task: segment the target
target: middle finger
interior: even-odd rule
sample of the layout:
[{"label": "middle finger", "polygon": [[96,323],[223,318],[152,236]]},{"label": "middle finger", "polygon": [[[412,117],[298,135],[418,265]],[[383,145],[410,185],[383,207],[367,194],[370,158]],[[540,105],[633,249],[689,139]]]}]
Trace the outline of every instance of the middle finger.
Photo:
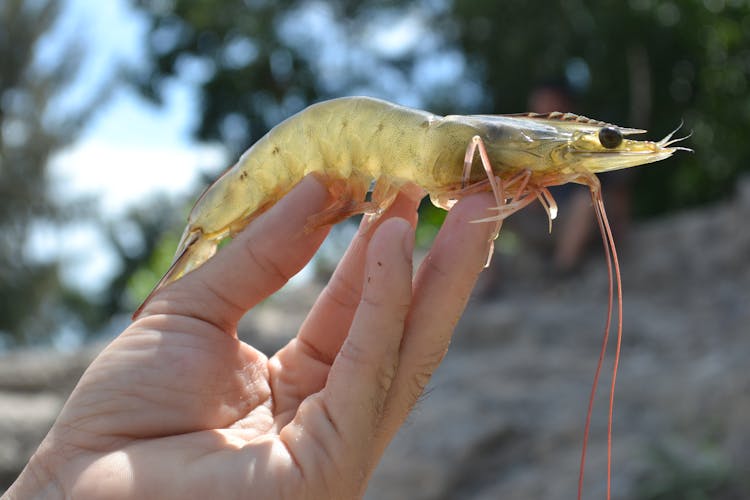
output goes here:
[{"label": "middle finger", "polygon": [[396,216],[406,219],[412,226],[416,227],[419,200],[401,192],[390,208],[366,231],[358,232],[325,288],[317,300],[300,329],[299,334],[269,361],[269,366],[277,414],[295,408],[299,401],[323,388],[331,365],[347,336],[362,293],[365,259],[368,245],[375,230],[384,220]]}]

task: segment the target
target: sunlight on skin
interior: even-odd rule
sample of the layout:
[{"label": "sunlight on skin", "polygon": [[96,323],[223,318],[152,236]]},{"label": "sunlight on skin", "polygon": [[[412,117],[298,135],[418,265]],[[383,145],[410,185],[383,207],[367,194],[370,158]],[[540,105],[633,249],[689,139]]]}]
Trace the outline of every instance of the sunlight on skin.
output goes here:
[{"label": "sunlight on skin", "polygon": [[296,338],[270,358],[236,338],[236,324],[245,312],[279,288],[313,256],[329,229],[304,234],[305,220],[330,202],[325,188],[309,177],[202,267],[160,291],[148,305],[141,317],[112,342],[89,367],[37,452],[6,497],[27,498],[33,496],[87,498],[201,497],[228,498],[354,498],[364,493],[369,476],[444,355],[452,333],[486,258],[492,224],[469,224],[494,203],[488,193],[467,197],[451,211],[427,258],[412,281],[412,252],[418,200],[402,194],[376,225],[356,235],[325,291],[321,294]]}]

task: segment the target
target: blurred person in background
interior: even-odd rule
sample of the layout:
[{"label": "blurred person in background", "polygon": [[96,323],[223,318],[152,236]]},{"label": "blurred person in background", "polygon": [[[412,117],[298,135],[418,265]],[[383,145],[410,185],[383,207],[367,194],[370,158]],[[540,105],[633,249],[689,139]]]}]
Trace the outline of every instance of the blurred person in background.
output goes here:
[{"label": "blurred person in background", "polygon": [[[483,273],[478,292],[480,298],[490,300],[501,292],[502,283],[508,283],[507,273],[522,273],[526,279],[534,268],[539,268],[539,258],[545,263],[542,272],[547,278],[550,271],[561,277],[573,273],[583,263],[588,248],[598,240],[593,239],[598,233],[589,188],[573,184],[560,185],[550,189],[559,207],[558,217],[554,222],[551,237],[547,233],[547,225],[539,220],[546,217],[540,205],[534,204],[510,217],[505,223],[500,238],[510,232],[519,241],[518,246],[511,253],[512,265],[504,255],[496,255],[488,272]],[[631,203],[630,189],[632,172],[627,170],[599,174],[609,219],[616,243],[625,237],[630,223]],[[544,114],[556,111],[577,113],[578,108],[573,90],[565,79],[548,79],[535,86],[528,98],[528,112]],[[497,245],[498,253],[503,254],[502,242]]]},{"label": "blurred person in background", "polygon": [[[597,229],[591,203],[591,197],[588,188],[580,188],[574,185],[559,186],[551,191],[561,206],[559,214],[559,230],[555,232],[553,262],[554,270],[563,275],[573,271],[582,262],[586,249]],[[631,171],[624,170],[601,174],[602,187],[609,218],[616,241],[625,237],[630,223],[631,204],[630,187]],[[556,111],[577,113],[572,91],[564,80],[544,82],[534,89],[529,98],[529,111],[537,113],[548,113]]]}]

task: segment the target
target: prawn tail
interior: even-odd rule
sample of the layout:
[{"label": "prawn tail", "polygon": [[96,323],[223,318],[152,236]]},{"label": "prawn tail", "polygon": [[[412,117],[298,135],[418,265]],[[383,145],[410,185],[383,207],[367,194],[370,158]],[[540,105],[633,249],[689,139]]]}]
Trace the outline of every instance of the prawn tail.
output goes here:
[{"label": "prawn tail", "polygon": [[173,261],[169,268],[137,309],[136,309],[131,318],[134,320],[140,315],[144,308],[158,291],[165,286],[180,278],[192,270],[198,268],[206,261],[215,254],[218,244],[217,239],[210,239],[205,237],[200,229],[191,229],[188,227],[183,234]]},{"label": "prawn tail", "polygon": [[606,496],[607,500],[611,499],[612,443],[614,394],[619,363],[622,337],[622,288],[619,261],[611,228],[607,216],[598,182],[590,184],[592,200],[605,252],[605,257],[607,262],[609,286],[607,315],[602,344],[589,398],[584,430],[584,435],[580,463],[577,499],[581,500],[582,496],[587,448],[594,401],[611,331],[611,327],[615,298],[615,289],[617,300],[617,315],[616,348],[609,394],[607,438],[607,477]]}]

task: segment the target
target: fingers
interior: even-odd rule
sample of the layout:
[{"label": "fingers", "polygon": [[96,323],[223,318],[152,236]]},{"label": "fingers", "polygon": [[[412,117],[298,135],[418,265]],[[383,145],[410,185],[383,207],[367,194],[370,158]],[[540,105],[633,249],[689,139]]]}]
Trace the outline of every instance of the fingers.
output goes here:
[{"label": "fingers", "polygon": [[413,285],[411,281],[411,258],[413,231],[405,221],[394,218],[384,222],[374,235],[367,250],[362,295],[351,325],[350,332],[331,367],[324,390],[304,399],[291,423],[282,428],[280,436],[304,471],[315,471],[317,476],[323,476],[332,468],[338,471],[336,478],[368,473],[410,410],[446,351],[450,336],[485,260],[493,225],[469,223],[486,214],[486,208],[495,204],[492,196],[486,194],[466,198],[451,211]]},{"label": "fingers", "polygon": [[419,270],[414,282],[414,294],[400,353],[399,366],[387,404],[386,411],[382,424],[382,447],[384,448],[401,425],[447,351],[453,331],[466,305],[467,301],[486,260],[494,224],[469,223],[487,213],[487,208],[495,204],[491,195],[485,193],[465,198],[452,208],[429,253]]},{"label": "fingers", "polygon": [[369,243],[380,224],[392,217],[404,218],[412,227],[416,227],[419,200],[400,193],[393,204],[369,230],[358,232],[352,241],[345,255],[302,326],[297,337],[299,341],[312,347],[323,361],[330,365],[333,361],[349,331],[349,327],[359,304],[362,294],[365,259]]},{"label": "fingers", "polygon": [[372,457],[371,446],[397,366],[399,348],[411,299],[412,255],[414,231],[408,222],[400,218],[392,218],[383,222],[373,236],[367,251],[362,296],[351,325],[350,332],[331,368],[324,391],[306,399],[300,407],[293,421],[282,430],[281,437],[288,440],[299,462],[319,462],[319,457],[309,457],[306,439],[313,440],[314,448],[327,450],[328,455],[347,462],[358,471],[367,471]]},{"label": "fingers", "polygon": [[399,217],[407,220],[413,229],[417,224],[417,209],[422,193],[401,193],[387,211],[366,231],[360,230],[352,241],[345,255],[301,327],[297,336],[270,360],[269,367],[272,378],[277,425],[281,427],[289,422],[303,399],[321,390],[326,383],[329,370],[347,335],[362,296],[365,263],[368,246],[379,226],[392,217]]},{"label": "fingers", "polygon": [[396,373],[398,354],[411,301],[412,253],[414,241],[414,230],[406,220],[393,218],[384,222],[374,236],[367,251],[362,298],[353,319],[349,334],[331,368],[326,389],[327,401],[330,411],[340,419],[339,430],[353,432],[362,431],[361,426],[369,424],[372,430],[379,419],[387,392]]},{"label": "fingers", "polygon": [[313,176],[308,176],[269,210],[254,221],[215,257],[202,266],[164,289],[149,303],[142,316],[150,314],[167,313],[196,317],[232,333],[241,316],[250,308],[277,290],[309,261],[327,234],[329,228],[323,228],[306,235],[304,229],[306,221],[309,216],[324,209],[329,201],[327,190]]}]

